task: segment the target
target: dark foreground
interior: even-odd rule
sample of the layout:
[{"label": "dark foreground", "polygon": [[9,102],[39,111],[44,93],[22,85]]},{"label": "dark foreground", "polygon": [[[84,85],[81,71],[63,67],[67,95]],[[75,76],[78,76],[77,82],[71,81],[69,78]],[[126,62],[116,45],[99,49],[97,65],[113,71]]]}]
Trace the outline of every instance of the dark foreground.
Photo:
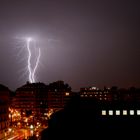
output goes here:
[{"label": "dark foreground", "polygon": [[[96,139],[94,140],[101,139],[111,139],[109,140],[118,139],[125,139],[130,138],[134,140],[139,139],[140,135],[140,116],[102,116],[100,112],[103,107],[104,109],[104,105],[92,100],[82,100],[78,98],[75,98],[70,102],[66,108],[54,114],[53,115],[49,122],[49,127],[42,132],[41,140],[56,140],[56,139],[60,140],[65,139],[65,140],[70,139],[70,140],[81,139],[89,140]],[[134,104],[130,104],[132,105],[128,107],[130,107]],[[108,106],[110,107],[110,103]]]}]

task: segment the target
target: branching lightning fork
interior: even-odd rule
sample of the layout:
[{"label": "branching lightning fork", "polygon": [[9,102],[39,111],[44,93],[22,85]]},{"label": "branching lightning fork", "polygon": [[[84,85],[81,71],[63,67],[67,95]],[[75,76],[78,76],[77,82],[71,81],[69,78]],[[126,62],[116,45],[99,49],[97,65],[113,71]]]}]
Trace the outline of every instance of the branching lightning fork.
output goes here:
[{"label": "branching lightning fork", "polygon": [[30,84],[31,83],[35,83],[36,82],[35,79],[35,73],[37,69],[40,59],[41,51],[40,53],[40,48],[38,48],[38,55],[36,60],[35,65],[32,69],[31,66],[31,59],[32,53],[30,47],[30,43],[32,40],[32,38],[27,38],[26,42],[27,41],[28,58],[28,65],[29,79]]}]

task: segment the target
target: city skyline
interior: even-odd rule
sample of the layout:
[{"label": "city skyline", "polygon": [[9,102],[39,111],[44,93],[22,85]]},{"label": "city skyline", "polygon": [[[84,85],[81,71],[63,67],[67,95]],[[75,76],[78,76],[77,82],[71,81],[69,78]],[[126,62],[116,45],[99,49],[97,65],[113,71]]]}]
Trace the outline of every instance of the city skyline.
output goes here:
[{"label": "city skyline", "polygon": [[28,52],[24,48],[24,43],[22,38],[31,36],[37,40],[37,45],[41,50],[41,54],[39,68],[36,72],[37,82],[42,82],[46,84],[59,80],[63,80],[71,86],[73,91],[78,91],[82,87],[96,86],[99,87],[109,86],[128,87],[133,86],[140,87],[140,65],[139,61],[140,57],[140,43],[139,39],[140,35],[139,19],[140,15],[139,2],[130,0],[126,1],[114,1],[110,0],[106,1],[100,0],[96,1],[90,0],[70,0],[65,1],[63,0],[29,0],[20,1],[18,0],[8,1],[2,0],[0,3],[0,16],[1,20],[0,25],[0,83],[8,87],[13,90],[25,84],[28,80],[28,72],[26,72],[27,62],[27,56]]}]

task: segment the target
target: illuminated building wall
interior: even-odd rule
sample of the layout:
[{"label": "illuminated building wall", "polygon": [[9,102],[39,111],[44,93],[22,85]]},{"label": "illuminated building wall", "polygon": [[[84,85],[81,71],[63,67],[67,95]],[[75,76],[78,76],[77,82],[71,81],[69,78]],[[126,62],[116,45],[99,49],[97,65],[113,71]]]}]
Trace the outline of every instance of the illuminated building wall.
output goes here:
[{"label": "illuminated building wall", "polygon": [[70,88],[68,84],[64,84],[64,82],[62,81],[56,81],[58,82],[54,82],[50,84],[49,84],[48,99],[48,108],[58,109],[62,109],[70,99],[72,94],[71,91],[71,86]]},{"label": "illuminated building wall", "polygon": [[81,88],[80,91],[80,97],[84,97],[87,98],[85,97],[91,98],[95,98],[99,100],[111,101],[112,99],[112,95],[110,89],[104,89],[102,90],[98,88],[94,87],[89,87],[85,88]]},{"label": "illuminated building wall", "polygon": [[29,83],[25,84],[25,85],[21,87],[16,90],[16,95],[13,99],[12,107],[15,109],[16,109],[22,112],[27,112],[25,111],[32,110],[30,111],[34,114],[38,114],[41,113],[42,109],[41,108],[42,106],[45,110],[47,108],[46,103],[47,105],[47,86],[45,84],[41,83]]},{"label": "illuminated building wall", "polygon": [[26,110],[30,110],[39,117],[39,115],[43,114],[48,111],[46,110],[49,109],[59,109],[64,107],[65,105],[69,100],[71,96],[71,88],[68,84],[64,84],[64,82],[62,81],[59,81],[51,83],[48,85],[46,85],[42,83],[28,83],[21,87],[16,90],[16,94],[14,98],[13,97],[12,108],[13,108],[18,110],[22,112],[25,112]]},{"label": "illuminated building wall", "polygon": [[140,89],[138,88],[136,88],[132,87],[127,89],[123,88],[118,89],[117,87],[113,86],[114,87],[101,89],[95,87],[91,87],[81,88],[80,91],[80,97],[84,97],[87,98],[85,97],[95,98],[101,101],[103,100],[104,102],[104,100],[107,101],[130,101],[128,102],[136,101],[136,102],[138,101],[139,103],[140,99]]}]

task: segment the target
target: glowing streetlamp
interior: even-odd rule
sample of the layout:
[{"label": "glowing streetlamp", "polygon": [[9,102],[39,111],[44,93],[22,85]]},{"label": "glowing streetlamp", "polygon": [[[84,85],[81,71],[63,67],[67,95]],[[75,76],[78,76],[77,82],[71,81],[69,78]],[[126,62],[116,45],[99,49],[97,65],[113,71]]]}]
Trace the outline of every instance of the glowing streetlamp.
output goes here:
[{"label": "glowing streetlamp", "polygon": [[30,125],[30,129],[33,129],[35,127],[32,125]]}]

